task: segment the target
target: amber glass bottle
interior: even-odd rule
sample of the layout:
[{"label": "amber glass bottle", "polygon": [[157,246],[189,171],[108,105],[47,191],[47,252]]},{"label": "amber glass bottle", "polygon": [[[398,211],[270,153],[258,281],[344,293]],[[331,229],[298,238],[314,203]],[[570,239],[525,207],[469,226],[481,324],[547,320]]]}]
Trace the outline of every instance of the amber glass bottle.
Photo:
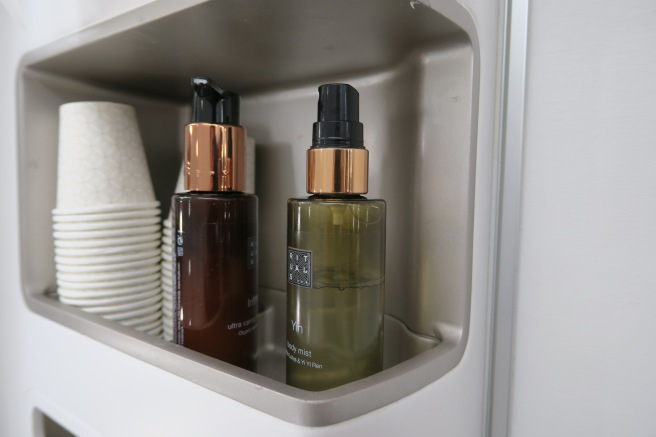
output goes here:
[{"label": "amber glass bottle", "polygon": [[174,342],[211,356],[250,370],[255,370],[257,315],[257,197],[242,193],[245,182],[244,156],[246,135],[244,128],[238,125],[238,95],[220,89],[208,79],[194,78],[193,122],[186,127],[185,168],[185,187],[190,192],[174,195],[172,201],[174,317]]},{"label": "amber glass bottle", "polygon": [[370,375],[382,370],[383,354],[383,332],[386,206],[384,200],[370,200],[360,195],[367,193],[368,151],[363,147],[362,125],[358,120],[358,92],[350,86],[343,84],[330,84],[319,87],[319,121],[314,125],[313,146],[308,152],[308,193],[314,194],[306,199],[289,199],[288,204],[287,306],[287,384],[313,391],[329,389]]}]

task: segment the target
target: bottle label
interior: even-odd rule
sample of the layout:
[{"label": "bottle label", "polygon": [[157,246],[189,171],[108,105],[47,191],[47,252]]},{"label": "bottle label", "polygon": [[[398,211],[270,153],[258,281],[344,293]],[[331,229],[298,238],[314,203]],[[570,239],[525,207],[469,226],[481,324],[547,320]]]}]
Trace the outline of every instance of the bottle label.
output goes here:
[{"label": "bottle label", "polygon": [[182,318],[181,302],[180,298],[181,294],[181,275],[182,263],[184,252],[184,239],[183,232],[178,230],[175,238],[173,242],[172,271],[172,310],[173,318],[172,322],[173,334],[172,342],[180,345],[184,345],[184,330],[181,322]]},{"label": "bottle label", "polygon": [[304,250],[288,247],[288,276],[287,278],[289,283],[303,287],[310,288],[312,287],[312,252]]},{"label": "bottle label", "polygon": [[250,269],[255,268],[257,264],[257,237],[250,237],[247,241],[247,268]]}]

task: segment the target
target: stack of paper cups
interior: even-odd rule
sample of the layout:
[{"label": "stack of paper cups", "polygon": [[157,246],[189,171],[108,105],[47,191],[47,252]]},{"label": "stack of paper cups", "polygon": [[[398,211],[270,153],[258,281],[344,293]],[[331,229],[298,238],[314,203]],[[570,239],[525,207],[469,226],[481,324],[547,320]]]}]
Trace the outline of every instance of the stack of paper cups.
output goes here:
[{"label": "stack of paper cups", "polygon": [[[161,278],[163,301],[163,339],[171,341],[173,337],[173,288],[172,277],[173,261],[172,252],[173,244],[172,217],[170,212],[168,218],[163,221],[163,232],[161,250]],[[255,191],[255,142],[253,138],[247,136],[246,153],[246,181],[245,192],[253,194]],[[179,173],[177,182],[174,193],[181,193],[185,191],[184,180],[184,162]]]},{"label": "stack of paper cups", "polygon": [[105,102],[78,102],[61,105],[60,110],[60,124],[57,185],[57,208],[53,210],[55,257],[59,301],[151,334],[159,335],[162,328],[161,315],[162,301],[160,281],[160,208],[155,198],[134,109],[127,105]]}]

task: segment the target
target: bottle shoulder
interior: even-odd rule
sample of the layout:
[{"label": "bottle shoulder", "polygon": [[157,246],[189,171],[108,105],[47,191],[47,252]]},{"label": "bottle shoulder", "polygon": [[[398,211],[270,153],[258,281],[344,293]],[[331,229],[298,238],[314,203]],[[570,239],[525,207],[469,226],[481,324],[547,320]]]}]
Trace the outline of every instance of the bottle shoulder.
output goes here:
[{"label": "bottle shoulder", "polygon": [[199,200],[203,199],[212,200],[253,200],[257,201],[258,197],[254,194],[249,193],[237,192],[197,191],[190,191],[188,192],[177,193],[173,195],[173,199],[180,199]]},{"label": "bottle shoulder", "polygon": [[288,199],[288,205],[313,204],[323,204],[327,205],[346,204],[377,204],[386,205],[386,201],[383,199],[369,199],[363,196],[343,197],[320,197],[313,196],[305,198],[292,198]]}]

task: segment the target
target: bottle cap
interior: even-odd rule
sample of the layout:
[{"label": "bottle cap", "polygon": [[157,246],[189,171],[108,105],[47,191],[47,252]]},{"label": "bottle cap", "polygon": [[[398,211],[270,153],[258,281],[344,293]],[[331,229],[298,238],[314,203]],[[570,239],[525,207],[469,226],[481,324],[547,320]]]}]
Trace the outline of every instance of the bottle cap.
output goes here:
[{"label": "bottle cap", "polygon": [[359,121],[359,92],[349,84],[326,84],[319,87],[319,93],[317,122],[313,123],[313,135],[312,146],[307,152],[307,192],[311,194],[366,194],[368,190],[368,152],[363,145],[363,125]]},{"label": "bottle cap", "polygon": [[194,77],[191,84],[194,90],[192,106],[192,123],[201,123],[222,124],[239,125],[240,99],[239,95],[235,93],[221,89],[218,85],[208,78],[202,77]]},{"label": "bottle cap", "polygon": [[349,84],[326,84],[319,87],[319,93],[317,122],[313,123],[313,140],[312,147],[334,147],[363,148],[363,125],[359,121],[359,92]]}]

